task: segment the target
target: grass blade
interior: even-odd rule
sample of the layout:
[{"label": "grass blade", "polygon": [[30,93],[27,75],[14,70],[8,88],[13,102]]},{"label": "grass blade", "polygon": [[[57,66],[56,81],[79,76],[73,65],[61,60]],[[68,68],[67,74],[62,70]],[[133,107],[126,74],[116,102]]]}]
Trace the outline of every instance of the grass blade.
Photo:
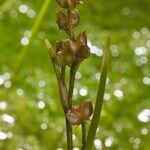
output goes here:
[{"label": "grass blade", "polygon": [[[39,28],[40,24],[41,24],[44,17],[48,9],[49,3],[50,5],[51,0],[45,0],[43,3],[43,4],[39,12],[39,13],[36,18],[33,25],[31,32],[31,36],[29,40],[30,41],[30,39],[34,38],[35,35]],[[15,64],[17,64],[14,70],[14,74],[16,74],[19,70],[21,66],[25,56],[26,56],[28,50],[30,45],[30,43],[26,46],[23,46],[21,52],[18,57],[17,63]]]},{"label": "grass blade", "polygon": [[101,71],[101,75],[99,84],[97,97],[96,100],[94,112],[93,117],[92,119],[90,128],[88,133],[87,138],[85,145],[84,150],[91,150],[93,143],[96,133],[97,128],[100,120],[101,111],[102,109],[103,99],[105,88],[107,74],[107,70],[109,61],[110,51],[110,36],[107,40],[106,47],[104,51],[104,54],[102,62]]},{"label": "grass blade", "polygon": [[[34,38],[35,34],[36,34],[43,19],[48,9],[49,3],[50,5],[51,0],[45,0],[43,3],[43,4],[35,20],[31,30],[31,35],[29,40],[30,42],[30,39]],[[28,51],[30,44],[30,43],[27,45],[22,47],[21,51],[16,60],[16,67],[15,65],[13,69],[12,80],[11,80],[13,84],[16,80],[16,79],[18,76],[16,75],[19,71],[22,65],[24,59]],[[4,91],[3,98],[6,98],[9,92],[9,91],[8,89],[5,93]],[[9,2],[9,1],[10,0],[6,1]]]}]

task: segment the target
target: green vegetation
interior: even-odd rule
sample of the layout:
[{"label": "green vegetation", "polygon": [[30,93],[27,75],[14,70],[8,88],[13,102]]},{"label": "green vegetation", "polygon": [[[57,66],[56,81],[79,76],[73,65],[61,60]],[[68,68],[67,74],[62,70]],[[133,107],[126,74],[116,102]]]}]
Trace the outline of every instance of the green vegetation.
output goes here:
[{"label": "green vegetation", "polygon": [[[116,150],[129,149],[136,149],[149,150],[150,136],[149,137],[150,128],[149,120],[150,112],[150,66],[150,21],[148,15],[150,12],[150,4],[149,0],[145,0],[141,1],[137,0],[127,1],[123,2],[118,0],[112,0],[106,1],[102,0],[98,1],[85,0],[84,6],[79,6],[81,16],[81,23],[77,33],[77,36],[82,29],[86,30],[92,54],[89,59],[85,60],[77,72],[73,104],[78,104],[84,98],[91,98],[94,105],[95,101],[99,79],[100,62],[102,59],[102,53],[101,49],[104,49],[106,38],[110,33],[112,38],[111,55],[111,60],[108,71],[108,76],[101,119],[94,144],[93,150],[98,149],[112,149]],[[56,40],[67,38],[65,34],[59,32],[56,22],[56,1],[40,0],[33,1],[25,0],[1,0],[0,3],[0,92],[0,150],[16,150],[20,148],[30,150],[54,150],[58,148],[66,149],[65,123],[63,119],[63,110],[60,105],[59,94],[54,73],[53,68],[45,49],[44,39],[48,38],[54,46]],[[43,2],[50,3],[44,17],[40,19],[39,26],[33,27],[36,18],[42,8]],[[82,136],[79,131],[82,127],[73,127],[74,136],[73,137],[75,147],[79,149]],[[35,34],[31,36],[27,51],[22,60],[21,56],[22,50],[27,48],[21,44],[28,44],[28,38],[31,33],[32,28]],[[14,74],[18,65],[18,71]]]}]

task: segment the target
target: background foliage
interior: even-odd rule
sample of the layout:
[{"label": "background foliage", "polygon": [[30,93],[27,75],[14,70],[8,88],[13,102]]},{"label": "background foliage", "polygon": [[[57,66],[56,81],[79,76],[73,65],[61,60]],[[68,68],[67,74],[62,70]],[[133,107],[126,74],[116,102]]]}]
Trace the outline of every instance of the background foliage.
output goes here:
[{"label": "background foliage", "polygon": [[[112,39],[111,54],[112,54],[109,68],[106,91],[104,98],[105,99],[103,107],[102,115],[93,149],[113,149],[117,150],[136,149],[148,150],[150,141],[150,93],[149,95],[150,87],[150,20],[148,14],[150,14],[150,0],[128,0],[124,1],[116,0],[104,0],[94,1],[86,0],[84,4],[79,6],[81,17],[81,24],[76,35],[84,29],[87,33],[91,50],[91,57],[82,64],[77,74],[77,78],[74,92],[74,102],[75,104],[82,100],[91,98],[94,104],[98,85],[100,65],[102,56],[102,52],[107,36],[111,33]],[[60,104],[58,91],[53,69],[48,56],[45,50],[44,40],[46,37],[52,41],[55,46],[55,41],[64,38],[65,34],[59,31],[56,22],[56,2],[53,0],[48,7],[46,14],[44,18],[34,23],[35,18],[39,14],[41,7],[45,1],[39,0],[34,1],[26,0],[1,0],[0,3],[0,150],[19,150],[23,149],[28,150],[58,150],[65,149],[66,141],[65,128],[62,109]],[[74,127],[74,150],[78,150],[81,137],[79,133],[80,127]],[[29,45],[29,37],[31,33],[31,28],[35,34],[31,36]],[[39,28],[32,24],[38,25],[39,22]],[[37,33],[35,27],[38,28]]]}]

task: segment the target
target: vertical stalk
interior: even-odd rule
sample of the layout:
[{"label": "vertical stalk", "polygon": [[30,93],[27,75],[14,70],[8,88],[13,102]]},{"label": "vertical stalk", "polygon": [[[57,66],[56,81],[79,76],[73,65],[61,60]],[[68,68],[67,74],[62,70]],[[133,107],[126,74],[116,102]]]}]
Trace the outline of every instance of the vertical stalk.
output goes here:
[{"label": "vertical stalk", "polygon": [[[72,128],[65,114],[66,122],[66,129],[67,143],[67,150],[72,150],[73,146],[72,135]],[[61,76],[63,84],[65,84],[65,67],[62,67],[61,70]],[[68,97],[67,100],[68,102]]]},{"label": "vertical stalk", "polygon": [[[67,118],[66,116],[66,122],[67,138],[67,146],[68,150],[72,150],[73,148],[72,132],[72,127]],[[70,109],[72,106],[71,100],[72,98],[74,86],[74,82],[75,78],[74,76],[76,75],[72,74],[72,71],[70,71],[70,75],[69,88],[68,99],[67,99],[69,107]],[[68,27],[68,34],[70,39],[73,39],[74,37],[73,28],[72,30],[71,16],[71,12],[72,11],[68,10],[68,24],[69,22]]]},{"label": "vertical stalk", "polygon": [[81,150],[84,150],[86,137],[86,127],[85,123],[82,123],[82,146]]},{"label": "vertical stalk", "polygon": [[96,133],[97,128],[99,123],[100,118],[102,109],[103,99],[105,88],[107,74],[107,70],[109,61],[110,51],[110,36],[107,40],[106,47],[104,53],[103,59],[102,62],[101,71],[101,75],[99,84],[97,97],[96,100],[94,112],[91,124],[87,137],[85,145],[84,150],[91,150],[92,148],[93,143]]},{"label": "vertical stalk", "polygon": [[67,150],[72,150],[73,149],[73,145],[72,134],[72,127],[69,122],[66,116],[66,129],[67,133],[66,131],[67,137]]},{"label": "vertical stalk", "polygon": [[72,67],[70,71],[70,75],[69,88],[68,101],[69,108],[73,107],[72,106],[72,99],[74,87],[75,77],[75,73],[72,69]]},{"label": "vertical stalk", "polygon": [[65,75],[66,67],[64,65],[61,69],[61,75],[63,83],[65,83]]},{"label": "vertical stalk", "polygon": [[59,69],[55,64],[53,59],[51,57],[51,59],[55,73],[57,78],[59,89],[61,103],[63,107],[64,113],[66,113],[66,111],[69,107],[68,106],[67,97],[68,95],[64,82],[63,82],[61,77],[62,73],[60,75],[60,70]]},{"label": "vertical stalk", "polygon": [[71,23],[72,18],[71,14],[71,10],[68,10],[68,34],[71,40],[72,39],[74,38],[74,34],[72,26],[72,21]]},{"label": "vertical stalk", "polygon": [[[67,133],[66,131],[67,141],[67,150],[72,150],[73,146],[72,135],[72,128],[69,122],[68,121],[67,117],[66,116],[66,108],[69,109],[64,105],[64,101],[67,101],[63,99],[66,97],[64,96],[65,94],[62,90],[62,84],[65,85],[65,67],[62,67],[61,70],[61,74],[60,74],[58,69],[53,60],[54,59],[50,59],[52,60],[52,62],[55,72],[58,82],[59,87],[60,97],[63,108],[65,115],[66,125],[66,129]],[[60,78],[61,76],[61,80]]]},{"label": "vertical stalk", "polygon": [[[72,65],[70,71],[70,76],[69,87],[68,100],[69,108],[73,107],[72,106],[72,105],[71,98],[72,100],[74,86],[75,76],[76,71],[74,71]],[[72,25],[72,21],[71,10],[68,10],[68,34],[70,39],[73,39],[74,38],[74,34]]]}]

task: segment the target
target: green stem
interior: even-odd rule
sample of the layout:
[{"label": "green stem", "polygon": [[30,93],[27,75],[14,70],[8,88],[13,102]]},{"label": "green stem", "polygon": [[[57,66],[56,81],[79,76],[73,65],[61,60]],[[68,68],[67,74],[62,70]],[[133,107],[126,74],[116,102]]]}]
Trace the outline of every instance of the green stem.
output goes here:
[{"label": "green stem", "polygon": [[[66,116],[65,115],[66,119],[66,128],[67,142],[67,148],[68,150],[72,150],[73,146],[72,135],[72,128]],[[61,76],[63,84],[65,84],[65,67],[62,67],[61,70]],[[67,104],[68,102],[68,96],[67,98]]]},{"label": "green stem", "polygon": [[85,123],[82,123],[82,148],[80,149],[84,150],[86,137],[86,127]]},{"label": "green stem", "polygon": [[69,108],[73,107],[72,106],[72,100],[74,87],[75,77],[75,72],[71,70],[73,69],[71,67],[70,71],[70,75],[69,88],[68,101]]},{"label": "green stem", "polygon": [[58,81],[60,77],[60,71],[56,64],[55,63],[53,59],[53,57],[52,59],[50,55],[50,57],[52,62],[55,73],[55,74],[57,78]]},{"label": "green stem", "polygon": [[[72,135],[72,128],[66,116],[66,112],[69,108],[68,107],[68,102],[65,100],[67,100],[66,93],[66,88],[64,87],[65,83],[65,67],[62,67],[61,69],[61,73],[60,75],[59,68],[55,65],[55,61],[54,63],[53,58],[52,60],[51,58],[52,62],[55,72],[58,82],[59,89],[61,102],[62,104],[65,115],[66,121],[66,128],[67,144],[67,150],[72,150],[73,146]],[[68,93],[67,94],[68,96]]]},{"label": "green stem", "polygon": [[67,150],[72,150],[73,149],[73,145],[72,134],[72,127],[69,122],[66,116],[66,127],[67,133],[66,131],[67,137]]},{"label": "green stem", "polygon": [[[75,79],[75,75],[76,71],[74,71],[72,66],[71,65],[70,74],[69,88],[68,101],[69,108],[73,107],[72,106],[72,100],[74,85]],[[72,39],[74,38],[74,33],[72,25],[72,19],[71,10],[68,10],[68,34],[71,40]]]},{"label": "green stem", "polygon": [[[67,148],[68,150],[72,150],[73,148],[72,132],[72,127],[67,118],[66,116],[66,128],[67,132],[66,130],[67,138]],[[72,106],[72,102],[71,101],[73,93],[74,85],[75,75],[71,73],[73,72],[71,70],[70,72],[70,78],[69,87],[69,91],[67,100],[69,108],[73,107]],[[72,26],[71,17],[71,12],[72,11],[68,10],[68,23],[69,21],[68,30],[68,34],[70,39],[73,39],[74,38],[74,34]],[[62,69],[62,75],[63,75],[65,74],[63,70],[63,67]]]},{"label": "green stem", "polygon": [[71,40],[72,39],[74,38],[74,34],[72,26],[72,21],[71,10],[68,10],[68,34]]},{"label": "green stem", "polygon": [[67,89],[62,79],[61,75],[60,70],[56,64],[55,63],[52,57],[51,59],[55,73],[58,81],[59,90],[61,103],[63,107],[64,112],[66,115],[66,112],[69,108],[67,98],[68,98],[68,94]]},{"label": "green stem", "polygon": [[91,150],[92,148],[93,143],[96,133],[97,128],[99,123],[102,107],[103,101],[103,97],[105,89],[106,78],[107,74],[107,70],[109,61],[110,49],[110,36],[107,41],[106,47],[105,49],[103,58],[102,62],[101,71],[101,76],[99,84],[98,92],[96,100],[94,112],[90,128],[87,136],[87,140],[86,141],[84,150]]},{"label": "green stem", "polygon": [[65,73],[66,67],[64,65],[61,69],[61,75],[63,83],[65,83]]},{"label": "green stem", "polygon": [[[72,106],[72,100],[74,85],[75,77],[75,73],[71,70],[73,69],[70,70],[70,75],[69,88],[68,99],[67,99],[69,110]],[[66,117],[66,122],[67,136],[67,140],[68,150],[72,150],[73,148],[72,133],[72,127],[67,118]]]}]

